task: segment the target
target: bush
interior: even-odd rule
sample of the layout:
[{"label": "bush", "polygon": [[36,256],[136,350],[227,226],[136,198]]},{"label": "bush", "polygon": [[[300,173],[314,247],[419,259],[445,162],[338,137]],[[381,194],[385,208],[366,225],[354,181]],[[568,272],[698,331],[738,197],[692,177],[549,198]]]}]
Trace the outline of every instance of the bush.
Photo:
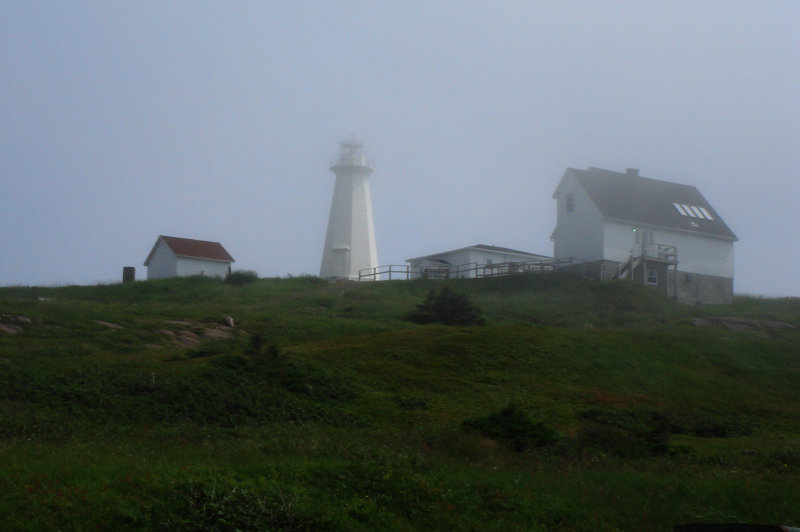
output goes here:
[{"label": "bush", "polygon": [[539,447],[552,443],[558,439],[557,433],[541,422],[532,420],[516,405],[510,404],[499,412],[493,413],[485,417],[469,420],[462,423],[462,429],[469,431],[477,431],[488,437],[511,443],[515,450],[524,451],[534,447]]},{"label": "bush", "polygon": [[445,287],[437,294],[436,289],[431,290],[424,301],[416,306],[418,307],[408,315],[408,319],[414,323],[425,324],[438,322],[448,325],[479,325],[485,323],[480,310],[471,302],[466,294],[453,292],[449,287]]},{"label": "bush", "polygon": [[259,278],[256,272],[251,270],[238,270],[231,273],[226,277],[225,281],[230,284],[237,286],[242,286],[256,282]]},{"label": "bush", "polygon": [[262,332],[251,335],[249,347],[244,351],[245,357],[240,357],[251,368],[257,370],[272,383],[281,387],[293,393],[307,395],[316,399],[348,400],[355,397],[344,380],[304,361],[290,359],[281,350],[278,344],[273,341],[268,342]]}]

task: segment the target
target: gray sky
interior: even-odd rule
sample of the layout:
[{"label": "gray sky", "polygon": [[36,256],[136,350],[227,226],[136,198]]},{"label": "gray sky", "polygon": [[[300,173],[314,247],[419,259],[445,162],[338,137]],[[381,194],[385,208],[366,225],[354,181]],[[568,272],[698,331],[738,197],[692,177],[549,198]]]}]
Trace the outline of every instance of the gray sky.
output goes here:
[{"label": "gray sky", "polygon": [[640,168],[643,176],[696,185],[741,239],[735,246],[736,293],[800,296],[800,28],[800,2],[241,2],[38,2],[25,0],[0,3],[0,285],[118,282],[124,265],[136,265],[138,279],[147,276],[142,264],[159,234],[220,241],[236,259],[235,269],[254,269],[262,276],[318,274],[334,180],[328,164],[340,141],[356,133],[377,163],[371,182],[380,264],[401,264],[408,258],[482,242],[552,255],[550,236],[555,224],[554,188],[566,167]]}]

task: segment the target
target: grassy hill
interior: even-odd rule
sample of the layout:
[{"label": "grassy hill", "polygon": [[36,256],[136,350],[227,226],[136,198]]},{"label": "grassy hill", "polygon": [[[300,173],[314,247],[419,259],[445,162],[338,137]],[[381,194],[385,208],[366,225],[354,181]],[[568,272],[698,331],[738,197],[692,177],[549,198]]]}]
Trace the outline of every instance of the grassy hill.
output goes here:
[{"label": "grassy hill", "polygon": [[[800,525],[800,300],[737,297],[732,306],[685,307],[631,282],[597,283],[569,276],[549,275],[469,280],[329,284],[314,277],[263,280],[241,287],[202,277],[90,287],[0,287],[0,520],[11,530],[71,529],[236,530],[286,529],[668,530],[682,522],[753,522]],[[404,318],[432,290],[445,286],[468,295],[486,317],[485,326],[416,325]]]}]

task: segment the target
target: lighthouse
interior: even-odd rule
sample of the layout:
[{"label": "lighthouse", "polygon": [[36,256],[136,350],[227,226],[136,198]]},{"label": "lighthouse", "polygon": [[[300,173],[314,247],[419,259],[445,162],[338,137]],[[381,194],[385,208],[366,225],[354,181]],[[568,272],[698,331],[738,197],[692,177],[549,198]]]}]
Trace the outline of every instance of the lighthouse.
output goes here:
[{"label": "lighthouse", "polygon": [[340,142],[340,153],[332,158],[330,170],[336,175],[334,190],[320,272],[321,277],[331,280],[359,280],[359,270],[378,267],[378,263],[368,177],[373,171],[373,166],[363,152],[363,144],[354,138]]}]

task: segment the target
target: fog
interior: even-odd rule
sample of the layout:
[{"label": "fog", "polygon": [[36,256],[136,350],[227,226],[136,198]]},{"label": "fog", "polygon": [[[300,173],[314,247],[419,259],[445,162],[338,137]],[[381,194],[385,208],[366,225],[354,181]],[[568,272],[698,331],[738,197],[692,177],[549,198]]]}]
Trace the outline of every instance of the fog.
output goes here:
[{"label": "fog", "polygon": [[800,2],[436,2],[227,3],[223,2],[98,2],[3,2],[0,13],[0,285],[119,282],[123,266],[136,266],[138,279],[147,276],[142,264],[159,234],[220,241],[236,260],[234,269],[251,269],[266,277],[318,273],[334,179],[327,166],[340,141],[355,133],[376,165],[370,181],[380,264],[402,264],[405,259],[479,243],[552,255],[551,233],[556,223],[553,192],[566,167],[639,168],[642,176],[696,185],[740,239],[735,245],[735,293],[800,296],[800,278],[793,271],[800,262]]}]

